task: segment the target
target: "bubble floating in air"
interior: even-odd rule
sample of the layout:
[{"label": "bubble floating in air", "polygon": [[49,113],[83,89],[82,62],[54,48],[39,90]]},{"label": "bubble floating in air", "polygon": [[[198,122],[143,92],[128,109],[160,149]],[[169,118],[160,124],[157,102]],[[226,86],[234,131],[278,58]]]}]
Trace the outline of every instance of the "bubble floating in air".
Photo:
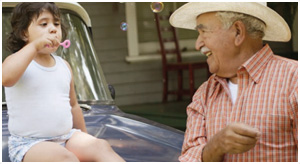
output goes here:
[{"label": "bubble floating in air", "polygon": [[120,26],[120,29],[123,31],[127,31],[128,26],[126,22],[122,22]]},{"label": "bubble floating in air", "polygon": [[154,13],[158,13],[162,11],[164,9],[164,5],[163,2],[152,2],[150,5],[151,9]]}]

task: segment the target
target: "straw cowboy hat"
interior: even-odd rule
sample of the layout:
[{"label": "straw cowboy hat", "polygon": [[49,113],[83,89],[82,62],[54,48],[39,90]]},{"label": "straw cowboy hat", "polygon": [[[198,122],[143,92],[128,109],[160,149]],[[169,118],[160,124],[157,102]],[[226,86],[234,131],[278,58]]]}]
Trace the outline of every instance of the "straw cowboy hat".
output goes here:
[{"label": "straw cowboy hat", "polygon": [[191,29],[195,30],[196,24],[196,18],[201,14],[210,12],[223,11],[230,11],[235,12],[242,13],[253,16],[261,20],[266,24],[265,35],[263,40],[274,41],[279,41],[286,42],[290,40],[291,36],[291,32],[288,25],[282,17],[274,11],[268,7],[267,8],[266,2],[191,2],[184,5],[175,11],[171,16],[169,20],[172,26],[180,28]]}]

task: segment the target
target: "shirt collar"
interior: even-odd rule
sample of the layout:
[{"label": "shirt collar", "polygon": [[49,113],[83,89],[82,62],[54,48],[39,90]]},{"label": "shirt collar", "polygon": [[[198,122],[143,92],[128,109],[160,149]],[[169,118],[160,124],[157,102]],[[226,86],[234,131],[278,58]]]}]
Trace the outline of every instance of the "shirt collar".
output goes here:
[{"label": "shirt collar", "polygon": [[272,58],[273,54],[272,50],[271,49],[267,43],[264,47],[255,54],[248,60],[245,62],[239,70],[240,71],[243,67],[248,72],[249,76],[253,79],[255,83],[259,83],[259,80],[262,73],[267,64],[268,61]]},{"label": "shirt collar", "polygon": [[[242,73],[247,72],[252,80],[256,83],[259,83],[259,80],[262,73],[264,69],[267,65],[267,62],[272,58],[273,54],[272,50],[271,49],[267,43],[263,48],[256,53],[249,59],[239,68],[238,73]],[[222,78],[215,75],[217,74],[213,74],[209,80],[210,81],[211,79],[211,87],[213,88],[209,94],[211,96],[216,92],[217,88],[219,88],[221,87],[217,85],[220,84],[221,84],[225,90],[226,91],[227,91],[227,89],[229,94],[229,90],[228,87],[226,87],[227,81],[225,78]]]}]

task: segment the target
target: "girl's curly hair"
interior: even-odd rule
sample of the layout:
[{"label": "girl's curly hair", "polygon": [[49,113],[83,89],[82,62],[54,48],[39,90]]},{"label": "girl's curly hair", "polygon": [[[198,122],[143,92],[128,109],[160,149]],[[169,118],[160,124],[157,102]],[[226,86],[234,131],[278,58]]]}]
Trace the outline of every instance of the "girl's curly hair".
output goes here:
[{"label": "girl's curly hair", "polygon": [[[60,17],[61,16],[59,8],[52,2],[27,2],[23,3],[20,3],[14,8],[12,13],[11,20],[12,31],[9,35],[7,42],[7,46],[8,50],[14,53],[18,51],[27,44],[24,40],[23,40],[25,36],[25,33],[30,25],[34,18],[38,18],[40,14],[44,11],[48,11],[52,14],[55,19],[61,20]],[[63,39],[66,38],[66,26],[62,23],[61,22],[62,35]]]}]

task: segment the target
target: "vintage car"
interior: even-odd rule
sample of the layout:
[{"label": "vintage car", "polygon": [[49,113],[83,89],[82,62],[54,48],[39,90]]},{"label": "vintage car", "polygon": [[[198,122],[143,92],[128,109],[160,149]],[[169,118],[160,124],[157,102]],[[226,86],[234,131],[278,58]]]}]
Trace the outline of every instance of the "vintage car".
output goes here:
[{"label": "vintage car", "polygon": [[[184,134],[182,131],[133,115],[122,112],[115,103],[113,97],[113,88],[107,84],[96,55],[92,40],[91,23],[89,16],[85,10],[77,3],[63,3],[57,2],[57,5],[61,8],[63,20],[69,25],[68,37],[71,41],[71,46],[67,49],[61,48],[56,52],[70,63],[74,75],[75,87],[80,105],[83,111],[88,133],[96,137],[106,139],[112,146],[115,151],[127,161],[144,161],[148,162],[157,161],[161,162],[166,161],[178,161],[178,156],[180,155]],[[5,95],[2,87],[2,162],[9,162],[8,151],[8,138],[10,134],[8,130],[8,122],[7,107],[5,101]],[[4,43],[8,34],[11,30],[10,23],[10,14],[16,3],[3,2],[2,11],[2,34]],[[5,48],[3,42],[2,61],[9,55]]]}]

